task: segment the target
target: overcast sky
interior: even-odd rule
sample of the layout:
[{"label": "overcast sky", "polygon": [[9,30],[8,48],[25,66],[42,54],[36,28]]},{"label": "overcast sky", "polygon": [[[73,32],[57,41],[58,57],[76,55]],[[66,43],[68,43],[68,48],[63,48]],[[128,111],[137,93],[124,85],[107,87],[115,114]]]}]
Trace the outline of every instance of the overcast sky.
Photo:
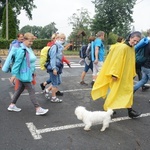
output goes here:
[{"label": "overcast sky", "polygon": [[[72,26],[68,25],[68,18],[72,16],[72,14],[77,12],[77,9],[86,8],[90,12],[90,16],[93,17],[94,13],[94,4],[90,1],[92,0],[34,0],[34,4],[38,7],[32,11],[33,17],[32,21],[31,19],[30,21],[23,10],[21,14],[18,18],[20,21],[20,28],[21,28],[26,25],[31,25],[31,26],[35,25],[36,26],[40,26],[44,27],[46,25],[51,24],[49,23],[54,22],[56,23],[56,27],[58,30],[58,32],[62,32],[66,34],[68,36],[72,30]],[[135,30],[140,30],[138,31],[144,30],[144,31],[150,28],[150,0],[137,0],[137,4],[135,5],[134,10],[133,16],[134,22],[133,24],[135,28]]]}]

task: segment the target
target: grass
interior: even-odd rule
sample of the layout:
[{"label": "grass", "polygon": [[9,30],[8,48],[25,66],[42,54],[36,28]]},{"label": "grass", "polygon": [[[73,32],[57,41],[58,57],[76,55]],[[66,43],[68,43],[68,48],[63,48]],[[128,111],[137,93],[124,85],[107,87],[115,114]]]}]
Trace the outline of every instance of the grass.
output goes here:
[{"label": "grass", "polygon": [[73,51],[68,50],[64,50],[64,55],[78,55],[79,57],[79,51],[71,50]]}]

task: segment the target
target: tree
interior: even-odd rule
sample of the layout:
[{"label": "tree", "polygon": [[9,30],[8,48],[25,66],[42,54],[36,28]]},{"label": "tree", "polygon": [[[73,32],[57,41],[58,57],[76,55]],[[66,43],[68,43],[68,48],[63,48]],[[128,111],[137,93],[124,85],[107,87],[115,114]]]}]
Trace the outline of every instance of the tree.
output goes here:
[{"label": "tree", "polygon": [[[26,14],[30,20],[31,18],[32,20],[32,13],[31,13],[34,8],[36,8],[36,6],[34,4],[34,0],[9,0],[9,4],[10,3],[12,7],[14,12],[15,18],[17,18],[17,17],[21,12],[21,10],[25,10]],[[2,15],[6,4],[6,0],[0,0],[0,26],[2,22],[1,23],[2,19]],[[16,24],[17,24],[20,22],[16,20],[17,21]]]},{"label": "tree", "polygon": [[57,25],[53,22],[49,24],[45,26],[44,26],[40,34],[41,38],[44,39],[44,38],[49,39],[51,38],[52,34],[57,32],[59,30],[54,26]]},{"label": "tree", "polygon": [[75,38],[78,32],[80,31],[84,31],[88,37],[90,34],[90,27],[91,19],[89,15],[89,13],[87,9],[81,8],[82,9],[77,9],[77,13],[75,13],[69,18],[68,18],[70,26],[71,24],[72,26],[73,31],[69,37],[69,39]]},{"label": "tree", "polygon": [[[8,5],[8,13],[9,11],[8,16],[8,39],[15,39],[16,37],[16,33],[17,31],[14,17],[14,13],[10,4],[9,2]],[[2,24],[2,38],[6,38],[6,6],[3,13]]]},{"label": "tree", "polygon": [[19,32],[22,33],[30,32],[36,36],[36,37],[40,38],[41,30],[42,32],[42,27],[40,26],[33,26],[27,25],[23,27],[22,27]]},{"label": "tree", "polygon": [[50,39],[53,33],[55,33],[59,30],[55,27],[55,23],[53,22],[43,27],[39,26],[33,26],[27,25],[21,28],[20,31],[22,33],[30,32],[40,39]]},{"label": "tree", "polygon": [[126,33],[130,31],[130,26],[133,21],[132,17],[133,11],[134,10],[132,10],[135,4],[136,0],[131,0],[133,1],[127,0],[96,0],[93,2],[95,5],[95,11],[96,13],[94,17],[93,22],[91,27],[93,31],[97,32],[100,30],[101,30],[105,31],[108,36],[110,32],[114,32],[114,33],[122,36],[126,34]]}]

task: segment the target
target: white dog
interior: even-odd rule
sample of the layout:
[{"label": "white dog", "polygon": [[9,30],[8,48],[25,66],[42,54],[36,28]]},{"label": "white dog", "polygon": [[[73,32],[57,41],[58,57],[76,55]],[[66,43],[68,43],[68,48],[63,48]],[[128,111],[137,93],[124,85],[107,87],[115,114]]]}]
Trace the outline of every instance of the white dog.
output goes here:
[{"label": "white dog", "polygon": [[79,120],[82,120],[85,125],[84,130],[88,130],[86,131],[90,130],[90,127],[94,124],[98,124],[102,123],[103,125],[101,131],[105,131],[105,129],[109,127],[109,124],[111,120],[111,115],[113,114],[113,110],[109,109],[107,112],[103,111],[93,111],[93,112],[86,110],[86,108],[82,106],[78,106],[77,108],[76,106],[75,113],[75,114]]}]

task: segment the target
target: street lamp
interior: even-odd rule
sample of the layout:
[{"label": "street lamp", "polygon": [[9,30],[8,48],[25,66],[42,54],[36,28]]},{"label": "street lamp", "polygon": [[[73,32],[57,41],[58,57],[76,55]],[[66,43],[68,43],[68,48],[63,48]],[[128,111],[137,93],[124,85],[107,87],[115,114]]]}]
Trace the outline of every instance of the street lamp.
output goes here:
[{"label": "street lamp", "polygon": [[6,40],[8,40],[8,0],[6,0]]}]

